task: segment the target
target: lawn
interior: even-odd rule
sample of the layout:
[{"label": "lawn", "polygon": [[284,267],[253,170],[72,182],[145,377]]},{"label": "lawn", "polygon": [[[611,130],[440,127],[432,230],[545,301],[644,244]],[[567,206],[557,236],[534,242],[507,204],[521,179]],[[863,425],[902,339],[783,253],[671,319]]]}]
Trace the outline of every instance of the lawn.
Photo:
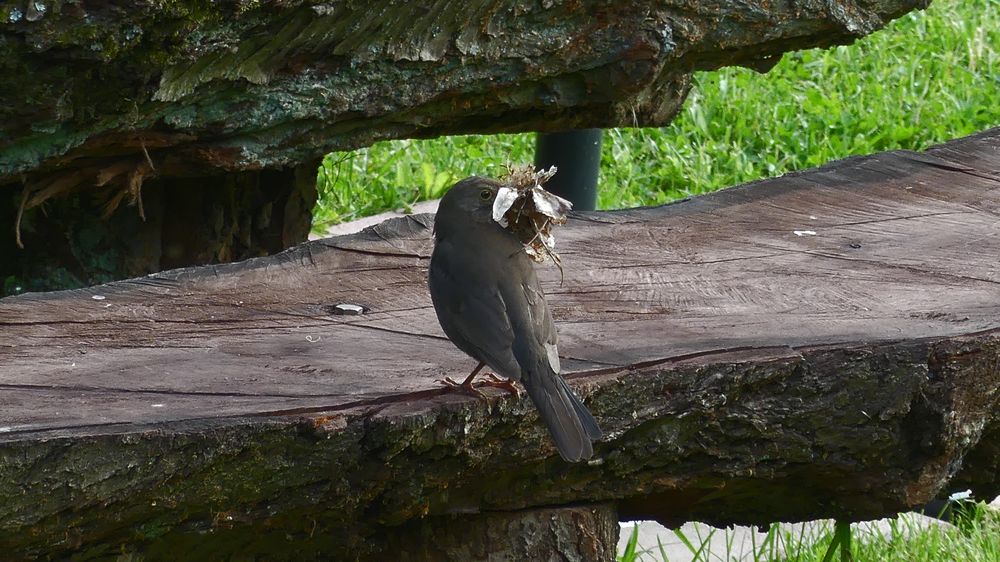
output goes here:
[{"label": "lawn", "polygon": [[[668,128],[607,130],[602,161],[599,206],[605,209],[655,204],[808,167],[852,155],[902,148],[914,150],[1000,124],[1000,0],[936,0],[927,11],[907,14],[882,30],[850,46],[791,53],[766,75],[735,67],[696,75],[694,88],[681,113]],[[327,155],[319,172],[320,199],[315,210],[314,229],[388,210],[407,207],[417,201],[437,197],[456,180],[469,175],[499,175],[507,163],[529,163],[533,160],[534,134],[470,136],[382,142],[366,149]]]}]

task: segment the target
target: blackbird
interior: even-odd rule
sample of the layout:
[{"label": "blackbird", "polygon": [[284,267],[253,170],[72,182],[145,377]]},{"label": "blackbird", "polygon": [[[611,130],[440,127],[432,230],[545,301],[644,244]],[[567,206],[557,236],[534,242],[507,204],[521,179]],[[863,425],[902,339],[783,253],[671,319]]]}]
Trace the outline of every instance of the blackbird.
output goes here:
[{"label": "blackbird", "polygon": [[510,380],[522,383],[548,429],[561,456],[572,463],[593,456],[592,441],[600,438],[602,433],[592,415],[560,376],[556,329],[532,263],[518,238],[492,219],[492,208],[500,183],[487,178],[469,177],[455,184],[441,200],[434,224],[435,245],[429,269],[429,290],[442,330],[458,348],[480,363],[461,386],[471,389],[472,380],[484,365]]}]

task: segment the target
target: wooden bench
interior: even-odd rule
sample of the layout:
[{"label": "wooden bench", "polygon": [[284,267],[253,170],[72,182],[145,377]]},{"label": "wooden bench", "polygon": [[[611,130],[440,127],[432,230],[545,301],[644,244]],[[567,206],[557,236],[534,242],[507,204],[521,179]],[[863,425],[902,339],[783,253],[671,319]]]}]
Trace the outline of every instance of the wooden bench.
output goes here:
[{"label": "wooden bench", "polygon": [[[279,558],[385,556],[401,559],[463,558],[494,550],[519,558],[557,549],[570,559],[612,558],[618,519],[653,518],[668,524],[694,519],[720,524],[835,518],[859,520],[892,515],[957,487],[995,495],[1000,491],[1000,403],[1000,128],[920,152],[891,152],[846,160],[660,207],[580,214],[556,232],[566,277],[550,266],[540,270],[560,332],[563,366],[606,432],[590,464],[561,462],[530,403],[490,390],[487,403],[445,390],[437,380],[466,373],[472,362],[442,337],[425,286],[432,215],[391,220],[357,234],[305,243],[275,256],[226,265],[181,269],[81,290],[0,299],[0,545],[12,556],[119,553],[204,557],[247,554]],[[339,315],[341,303],[365,307],[361,315]]]}]

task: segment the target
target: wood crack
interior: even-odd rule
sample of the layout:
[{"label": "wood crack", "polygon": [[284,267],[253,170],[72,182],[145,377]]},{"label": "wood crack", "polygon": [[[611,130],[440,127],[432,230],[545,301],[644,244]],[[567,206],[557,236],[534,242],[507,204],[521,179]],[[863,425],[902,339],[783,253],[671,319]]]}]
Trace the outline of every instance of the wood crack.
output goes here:
[{"label": "wood crack", "polygon": [[282,393],[269,393],[265,394],[257,393],[194,391],[186,391],[170,389],[130,388],[92,386],[84,385],[49,385],[4,383],[0,382],[0,389],[17,390],[35,390],[81,392],[115,393],[132,394],[147,394],[163,396],[223,397],[236,398],[302,398],[300,399],[345,396],[341,393],[326,394],[320,393],[296,394]]},{"label": "wood crack", "polygon": [[869,264],[879,267],[893,269],[899,269],[908,271],[929,277],[934,277],[957,280],[973,281],[997,285],[1000,285],[1000,281],[989,279],[922,269],[917,267],[900,264],[894,264],[882,261],[856,258],[835,254],[803,249],[785,248],[775,245],[767,245],[767,246],[803,254],[830,259]]}]

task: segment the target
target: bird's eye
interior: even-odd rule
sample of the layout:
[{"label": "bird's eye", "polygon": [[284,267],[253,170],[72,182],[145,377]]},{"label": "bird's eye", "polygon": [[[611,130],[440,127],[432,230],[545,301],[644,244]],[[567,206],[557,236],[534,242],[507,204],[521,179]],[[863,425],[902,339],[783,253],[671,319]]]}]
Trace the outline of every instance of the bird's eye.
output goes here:
[{"label": "bird's eye", "polygon": [[492,190],[485,189],[480,192],[480,197],[483,201],[487,201],[491,199],[493,196]]}]

